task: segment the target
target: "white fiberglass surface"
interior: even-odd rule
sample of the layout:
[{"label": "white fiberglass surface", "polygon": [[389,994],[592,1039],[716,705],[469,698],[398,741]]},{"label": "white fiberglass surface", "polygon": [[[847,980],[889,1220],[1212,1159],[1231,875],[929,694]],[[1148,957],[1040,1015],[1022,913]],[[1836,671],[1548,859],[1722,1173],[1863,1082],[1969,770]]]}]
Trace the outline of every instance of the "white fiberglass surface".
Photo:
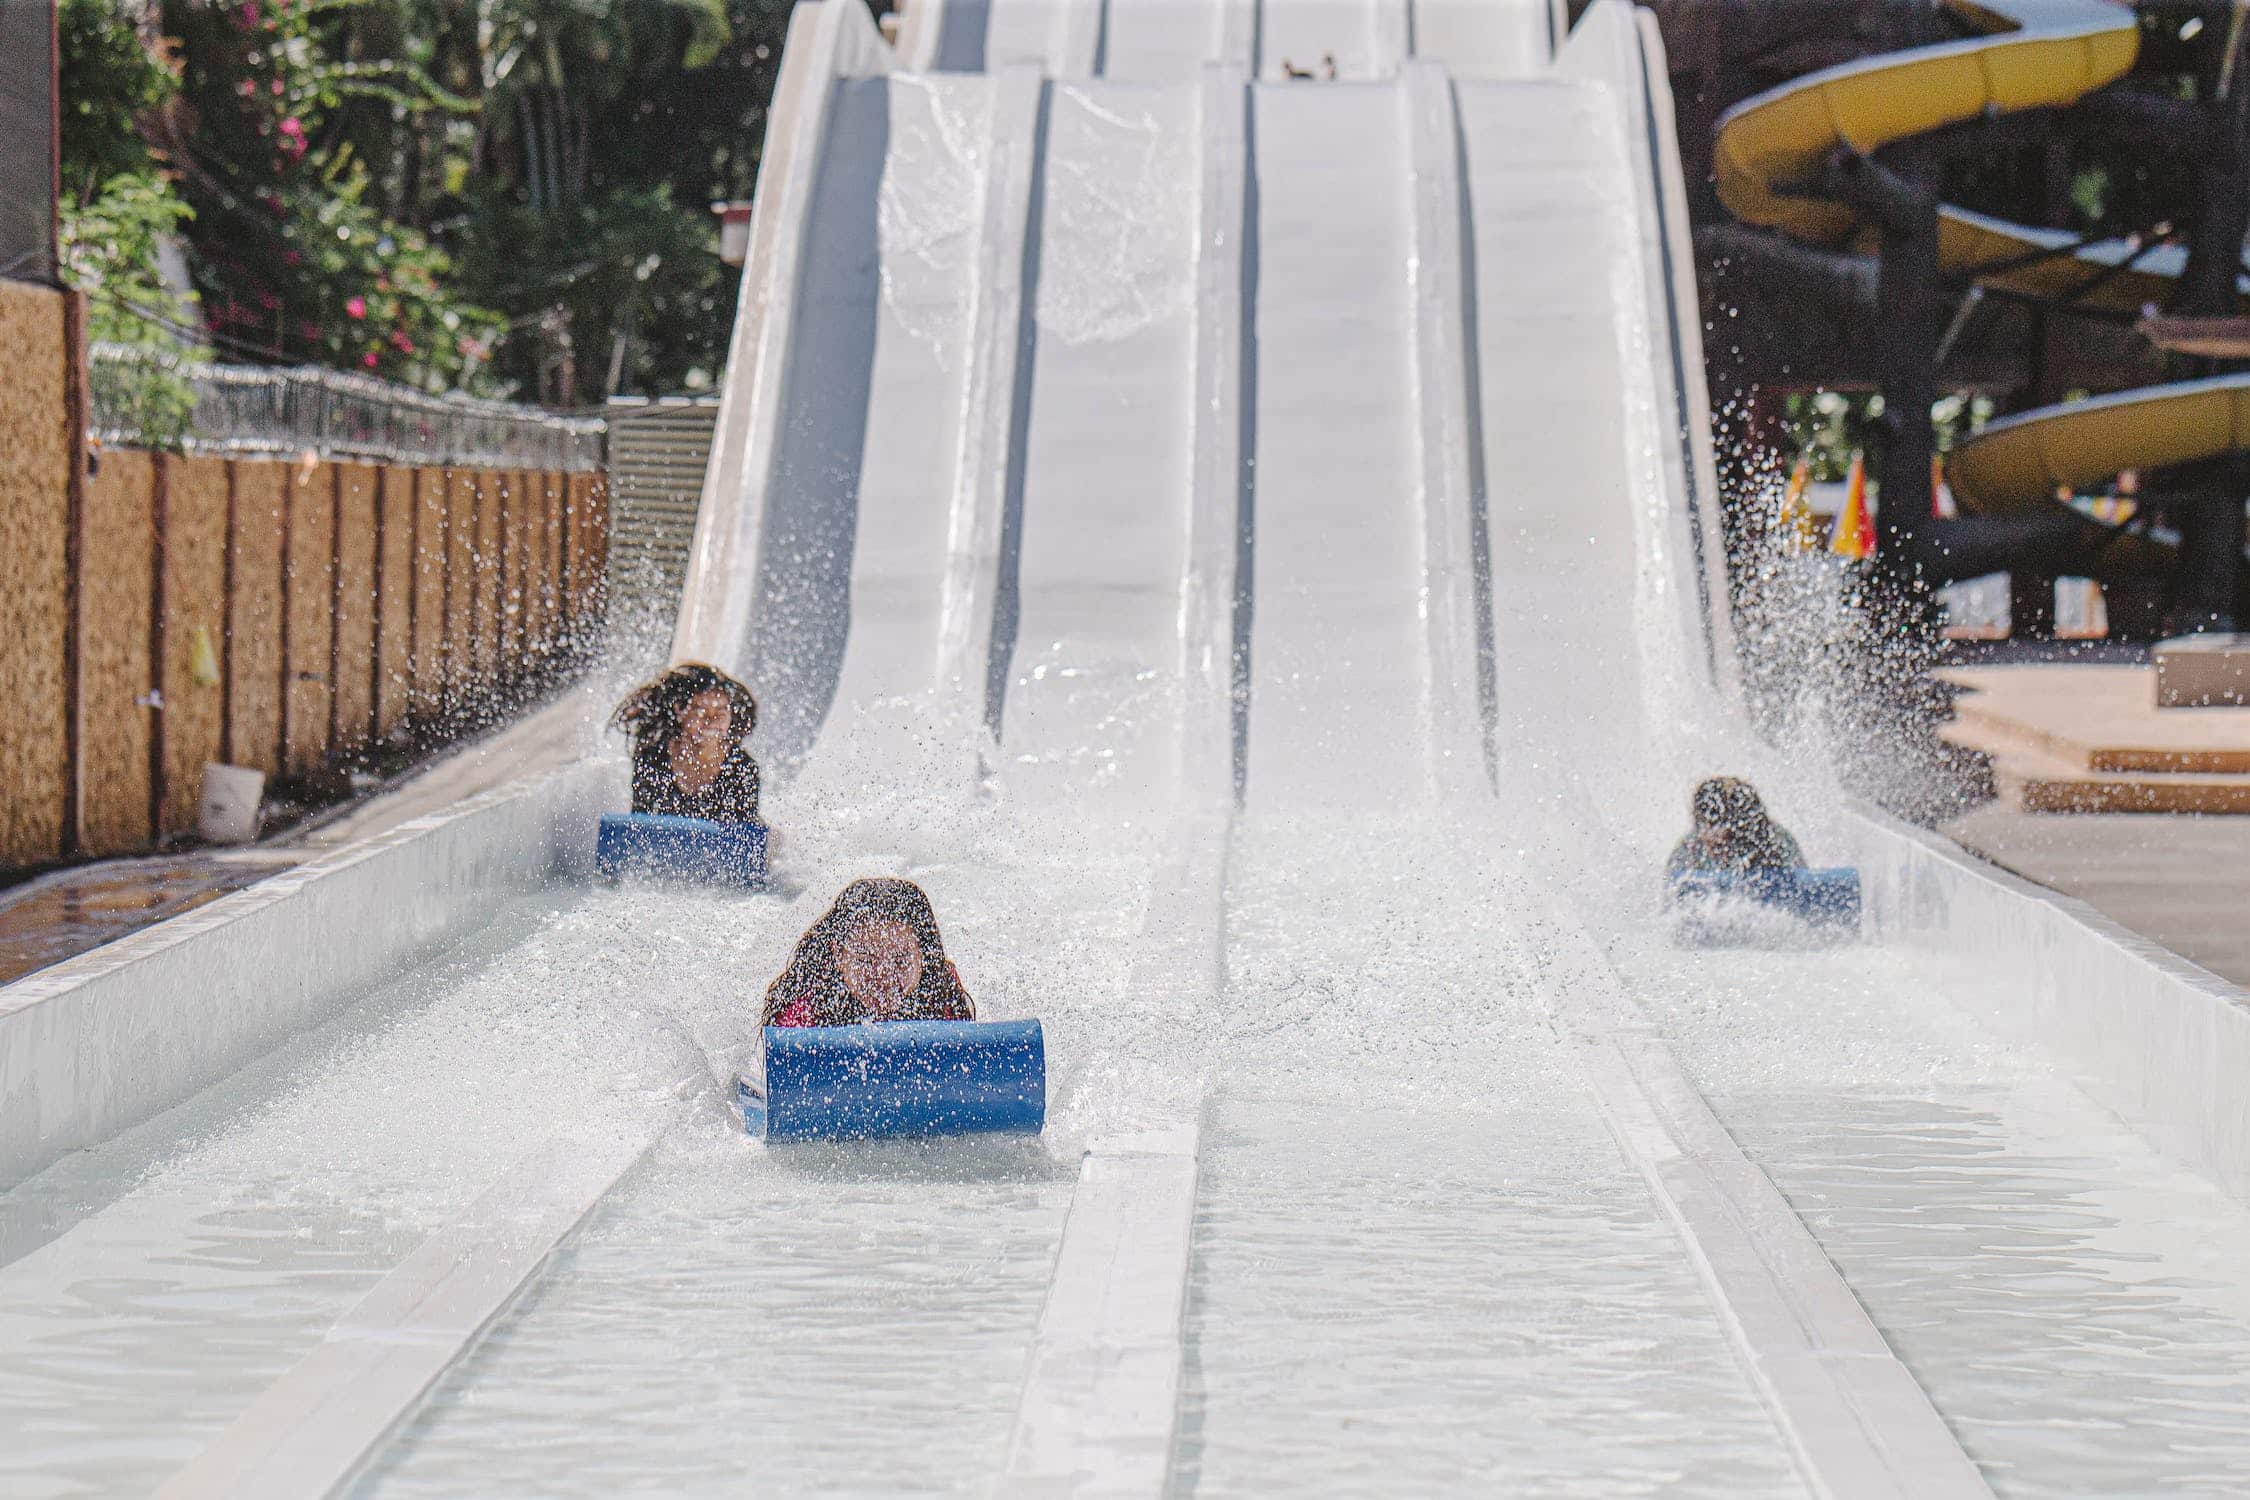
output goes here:
[{"label": "white fiberglass surface", "polygon": [[[1664,710],[1666,694],[1683,698],[1696,666],[1669,619],[1638,621],[1661,557],[1652,454],[1639,451],[1626,419],[1628,357],[1654,358],[1627,236],[1631,184],[1608,97],[1597,88],[1558,82],[1463,84],[1456,92],[1465,152],[1465,185],[1474,217],[1475,324],[1489,481],[1489,530],[1496,610],[1498,738],[1506,775],[1520,794],[1544,798],[1574,794],[1605,815],[1637,812],[1636,798],[1618,796],[1645,769],[1658,741],[1688,739],[1695,727]],[[1654,635],[1663,649],[1653,656],[1643,645]],[[1662,810],[1686,803],[1684,787]]]},{"label": "white fiberglass surface", "polygon": [[1417,58],[1441,64],[1457,76],[1528,76],[1545,70],[1557,42],[1547,0],[1409,0],[1413,48]]},{"label": "white fiberglass surface", "polygon": [[682,1072],[701,1064],[696,1011],[648,994],[647,974],[667,972],[685,992],[721,1002],[738,990],[739,945],[771,898],[627,889],[574,897],[529,897],[442,958],[406,974],[348,1015],[138,1130],[67,1160],[0,1197],[0,1489],[9,1496],[107,1496],[145,1492],[216,1434],[410,1249],[476,1198],[514,1160],[554,1134],[642,1130]]},{"label": "white fiberglass surface", "polygon": [[786,764],[806,753],[830,704],[926,690],[938,671],[937,616],[961,435],[988,150],[991,85],[985,78],[892,75],[836,83],[820,178],[810,210],[805,269],[795,317],[823,333],[794,352],[764,521],[752,643],[739,669],[765,703],[759,752]]},{"label": "white fiberglass surface", "polygon": [[716,1128],[693,1140],[678,1140],[609,1200],[505,1325],[458,1368],[356,1493],[361,1496],[609,1496],[635,1491],[685,1496],[992,1493],[1073,1176],[1032,1141],[765,1152]]},{"label": "white fiberglass surface", "polygon": [[1257,192],[1255,348],[1255,610],[1247,793],[1255,804],[1343,807],[1370,798],[1414,802],[1428,783],[1430,715],[1413,401],[1406,120],[1401,92],[1391,84],[1309,88],[1262,84],[1253,90],[1252,164]]},{"label": "white fiberglass surface", "polygon": [[1207,1118],[1189,1311],[1190,1348],[1174,1491],[1207,1495],[1517,1492],[1567,1496],[1800,1494],[1784,1445],[1744,1376],[1676,1239],[1615,1145],[1545,1015],[1534,954],[1506,931],[1485,851],[1441,830],[1349,819],[1258,817],[1239,829],[1229,887],[1229,979],[1208,1046],[1220,1084]]},{"label": "white fiberglass surface", "polygon": [[1031,387],[1024,457],[1018,620],[1004,709],[1003,746],[1012,793],[1146,817],[1165,814],[1180,732],[1180,588],[1191,497],[1190,439],[1199,131],[1193,88],[1056,83],[1050,92],[1045,160],[1039,193],[1034,342],[1025,355]]},{"label": "white fiberglass surface", "polygon": [[2167,1158],[2057,1075],[2050,1058],[1997,1041],[1952,998],[1968,976],[1923,954],[1855,946],[1816,952],[1675,949],[1644,932],[1622,954],[1629,979],[1729,1128],[1787,1196],[2002,1496],[2241,1493],[2250,1482],[2250,1210]]},{"label": "white fiberglass surface", "polygon": [[1333,58],[1337,79],[1356,81],[1391,78],[1402,60],[1407,37],[1406,0],[1258,0],[1256,25],[1257,49],[1255,76],[1269,81],[1287,78],[1286,68],[1298,69],[1316,80],[1328,77],[1327,62]]},{"label": "white fiberglass surface", "polygon": [[1064,58],[1066,44],[1073,33],[1073,9],[1097,10],[1104,0],[987,0],[977,7],[984,11],[980,55],[969,67],[991,74],[1011,65],[1030,64],[1051,75],[1069,71]]},{"label": "white fiberglass surface", "polygon": [[[1114,0],[1105,6],[1101,39],[1100,75],[1111,80],[1178,83],[1193,80],[1206,65],[1225,62],[1224,48],[1231,33],[1246,41],[1253,24],[1245,6],[1230,19],[1231,6],[1188,0]],[[1247,58],[1235,59],[1238,68]]]},{"label": "white fiberglass surface", "polygon": [[989,151],[990,86],[981,80],[893,76],[884,81],[889,130],[879,191],[874,269],[879,291],[852,559],[851,632],[838,693],[841,702],[929,687],[937,657],[927,624],[937,613],[950,518],[949,499],[962,436],[973,302]]}]

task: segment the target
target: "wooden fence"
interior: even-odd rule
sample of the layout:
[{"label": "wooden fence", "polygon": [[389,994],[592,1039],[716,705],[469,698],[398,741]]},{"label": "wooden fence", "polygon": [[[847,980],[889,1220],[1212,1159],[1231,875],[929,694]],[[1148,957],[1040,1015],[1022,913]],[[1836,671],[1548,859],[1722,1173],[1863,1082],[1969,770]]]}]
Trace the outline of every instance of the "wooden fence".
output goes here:
[{"label": "wooden fence", "polygon": [[46,290],[0,282],[0,868],[144,849],[196,826],[203,764],[223,760],[284,777],[310,774],[386,738],[452,730],[494,714],[571,660],[601,620],[608,544],[607,494],[600,474],[227,458],[110,450],[90,470],[78,460],[84,393],[51,375],[80,365],[70,300]]}]

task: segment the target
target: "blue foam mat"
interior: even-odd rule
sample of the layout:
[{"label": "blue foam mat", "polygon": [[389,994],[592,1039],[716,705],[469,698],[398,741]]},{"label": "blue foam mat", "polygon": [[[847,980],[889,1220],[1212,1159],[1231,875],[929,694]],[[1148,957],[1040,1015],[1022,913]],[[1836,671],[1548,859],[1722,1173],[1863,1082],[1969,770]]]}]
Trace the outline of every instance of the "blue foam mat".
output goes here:
[{"label": "blue foam mat", "polygon": [[761,824],[733,824],[667,815],[614,813],[601,815],[596,840],[596,866],[605,878],[631,873],[755,888],[765,885],[767,877],[767,828]]},{"label": "blue foam mat", "polygon": [[1739,898],[1787,911],[1814,922],[1838,925],[1857,924],[1861,909],[1859,872],[1850,868],[1821,869],[1757,870],[1727,874],[1700,872],[1684,876],[1673,884],[1674,895],[1681,900]]},{"label": "blue foam mat", "polygon": [[1043,1129],[1045,1112],[1044,1034],[1037,1019],[993,1022],[901,1022],[833,1027],[765,1028],[764,1087],[738,1079],[737,1094],[749,1133],[766,1140],[851,1139],[996,1133],[1037,1134]]}]

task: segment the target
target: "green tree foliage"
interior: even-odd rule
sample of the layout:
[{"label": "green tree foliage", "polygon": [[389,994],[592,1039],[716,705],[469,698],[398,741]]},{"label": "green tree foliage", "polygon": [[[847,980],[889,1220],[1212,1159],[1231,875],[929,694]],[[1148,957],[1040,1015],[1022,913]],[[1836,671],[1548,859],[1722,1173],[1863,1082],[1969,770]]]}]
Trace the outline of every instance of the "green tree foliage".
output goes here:
[{"label": "green tree foliage", "polygon": [[164,275],[164,254],[192,216],[151,152],[142,130],[176,97],[177,82],[145,45],[123,0],[62,0],[57,9],[58,47],[62,70],[61,194],[58,237],[64,275],[86,298],[88,334],[97,344],[119,346],[119,356],[94,365],[96,410],[104,420],[129,428],[154,445],[176,444],[192,412],[194,393],[184,368],[202,356],[190,338],[199,314],[193,294]]},{"label": "green tree foliage", "polygon": [[167,282],[162,274],[161,247],[190,213],[161,177],[149,171],[127,171],[114,176],[89,201],[68,203],[61,218],[59,241],[65,276],[86,296],[88,334],[96,343],[119,346],[117,356],[94,364],[95,410],[102,420],[137,434],[141,443],[176,447],[193,412],[194,392],[186,367],[201,359],[203,351],[181,336],[196,315],[193,299]]},{"label": "green tree foliage", "polygon": [[198,218],[194,237],[209,323],[222,348],[288,361],[312,361],[440,387],[462,384],[485,354],[495,321],[449,283],[450,260],[425,231],[385,216],[369,160],[330,122],[347,105],[375,103],[402,119],[460,107],[409,60],[339,57],[334,46],[338,23],[371,4],[351,0],[170,0],[161,19],[182,66],[182,98],[162,145]]},{"label": "green tree foliage", "polygon": [[611,392],[679,389],[714,377],[732,309],[734,276],[717,262],[712,202],[750,195],[790,0],[159,0],[138,32],[139,0],[64,0],[66,170],[84,177],[89,195],[128,170],[183,201],[193,217],[177,215],[214,345],[227,356],[328,363],[440,388],[467,388],[578,405]]},{"label": "green tree foliage", "polygon": [[788,0],[499,0],[489,5],[476,85],[483,91],[470,173],[455,201],[463,223],[477,225],[478,251],[463,250],[465,277],[515,330],[500,352],[501,371],[513,385],[553,400],[597,398],[609,390],[674,390],[713,377],[732,308],[736,277],[718,262],[711,202],[750,196],[787,18]]},{"label": "green tree foliage", "polygon": [[58,48],[60,65],[62,189],[66,201],[83,202],[99,194],[114,177],[153,173],[156,166],[142,132],[143,124],[178,93],[175,78],[152,55],[135,28],[131,9],[121,0],[61,0],[57,8]]}]

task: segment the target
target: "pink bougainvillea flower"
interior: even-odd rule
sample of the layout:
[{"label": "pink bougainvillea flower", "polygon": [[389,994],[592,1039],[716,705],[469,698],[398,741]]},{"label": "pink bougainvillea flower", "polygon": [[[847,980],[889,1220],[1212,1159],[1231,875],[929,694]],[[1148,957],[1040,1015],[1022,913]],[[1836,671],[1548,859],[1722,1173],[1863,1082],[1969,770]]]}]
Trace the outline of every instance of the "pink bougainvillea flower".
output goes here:
[{"label": "pink bougainvillea flower", "polygon": [[278,77],[270,82],[270,92],[275,97],[281,97],[284,92],[284,82]]},{"label": "pink bougainvillea flower", "polygon": [[280,124],[279,128],[284,135],[300,139],[303,135],[303,127],[300,121],[294,117],[284,118]]},{"label": "pink bougainvillea flower", "polygon": [[361,361],[364,367],[371,369],[376,368],[379,362],[378,354],[372,350],[364,354]]},{"label": "pink bougainvillea flower", "polygon": [[402,330],[394,330],[390,336],[389,343],[402,353],[410,355],[415,352],[415,346],[411,338]]},{"label": "pink bougainvillea flower", "polygon": [[356,320],[364,319],[367,314],[367,305],[364,297],[354,296],[348,300],[344,308],[350,317]]}]

